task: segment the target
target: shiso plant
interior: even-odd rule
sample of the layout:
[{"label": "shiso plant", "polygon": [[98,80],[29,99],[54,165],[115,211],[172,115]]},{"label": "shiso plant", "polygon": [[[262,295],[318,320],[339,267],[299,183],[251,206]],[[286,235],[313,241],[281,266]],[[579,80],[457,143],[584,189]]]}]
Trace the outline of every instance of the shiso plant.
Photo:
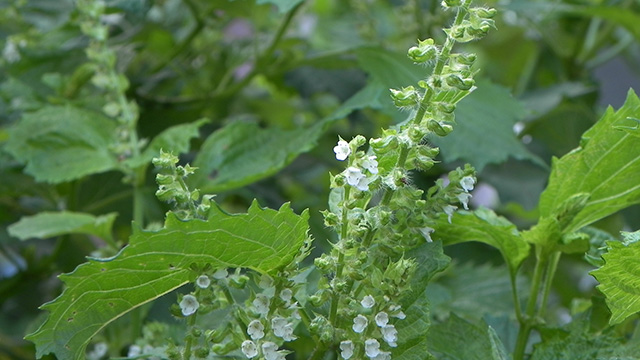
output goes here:
[{"label": "shiso plant", "polygon": [[[8,228],[16,237],[33,237],[33,229],[57,222],[74,225],[58,231],[81,232],[101,237],[107,243],[73,271],[60,276],[66,287],[59,297],[43,305],[48,317],[25,338],[35,344],[38,358],[51,354],[60,359],[224,359],[478,359],[635,359],[640,351],[638,323],[640,284],[636,273],[640,232],[624,232],[622,241],[604,241],[602,233],[588,225],[640,202],[640,126],[640,99],[630,90],[625,105],[616,111],[610,108],[583,136],[579,147],[561,158],[554,158],[546,188],[540,197],[537,221],[525,230],[487,208],[471,209],[470,202],[478,182],[474,168],[467,164],[453,169],[427,186],[416,185],[416,177],[437,165],[440,150],[434,143],[456,131],[456,106],[476,89],[476,54],[456,51],[455,45],[480,40],[495,28],[496,9],[472,4],[472,0],[445,0],[439,5],[451,19],[441,40],[422,38],[406,52],[411,62],[425,73],[420,81],[389,90],[389,100],[405,118],[369,139],[362,135],[338,137],[332,151],[342,170],[330,175],[328,207],[321,212],[324,227],[332,232],[326,251],[316,251],[309,224],[310,210],[295,213],[287,201],[278,210],[261,207],[256,199],[245,213],[229,214],[213,196],[190,185],[201,169],[179,159],[206,120],[171,127],[146,143],[138,134],[139,105],[127,99],[128,79],[118,70],[116,54],[109,46],[104,2],[81,0],[76,1],[80,30],[88,37],[85,62],[76,75],[95,86],[102,113],[74,110],[60,105],[25,117],[13,129],[5,150],[18,160],[28,163],[27,171],[40,181],[59,182],[104,170],[118,170],[133,190],[132,231],[126,246],[112,237],[109,230],[115,216],[93,218],[67,212],[34,215]],[[442,246],[474,241],[496,248],[506,266],[515,327],[500,331],[485,318],[474,323],[454,314],[433,314],[434,281],[454,266]],[[610,312],[606,325],[596,324],[593,314],[605,307],[590,302],[576,303],[573,321],[563,328],[547,323],[551,290],[561,257],[582,254],[591,265]],[[67,151],[103,144],[97,155],[107,162],[94,164],[96,157],[87,157],[88,164],[65,164],[64,172],[32,159],[43,154],[26,152],[21,140],[29,137],[46,116],[66,117],[65,123],[46,126],[69,128],[95,118],[100,127],[82,135],[95,144],[73,143],[64,129],[54,128],[49,133],[63,133],[61,145]],[[144,181],[149,164],[155,165],[156,198],[170,206],[163,224],[144,224]],[[171,297],[169,321],[143,321],[151,303]],[[254,66],[263,66],[273,49],[270,45]],[[523,274],[527,258],[533,270],[528,278]],[[298,1],[286,18],[287,23],[300,5]]]}]

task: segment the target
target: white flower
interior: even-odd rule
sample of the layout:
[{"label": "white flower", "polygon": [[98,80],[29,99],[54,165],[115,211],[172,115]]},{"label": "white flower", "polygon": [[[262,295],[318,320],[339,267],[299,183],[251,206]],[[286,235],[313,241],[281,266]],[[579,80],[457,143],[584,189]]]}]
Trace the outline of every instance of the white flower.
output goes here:
[{"label": "white flower", "polygon": [[474,189],[475,179],[471,176],[464,176],[460,181],[460,185],[464,190],[468,192]]},{"label": "white flower", "polygon": [[203,289],[205,289],[209,286],[211,282],[208,276],[204,275],[200,275],[196,280],[196,282],[197,286]]},{"label": "white flower", "polygon": [[368,191],[369,189],[368,185],[373,179],[368,178],[366,177],[362,177],[355,186],[361,191]]},{"label": "white flower", "polygon": [[351,151],[348,143],[344,140],[340,139],[338,142],[337,147],[336,145],[333,149],[336,155],[336,159],[340,161],[343,161],[350,155]]},{"label": "white flower", "polygon": [[354,349],[354,345],[352,341],[346,340],[348,341],[343,341],[340,343],[341,355],[343,359],[348,359],[352,357],[353,355]]},{"label": "white flower", "polygon": [[211,276],[215,279],[220,280],[225,278],[228,276],[228,272],[226,268],[221,268],[223,269],[219,269]]},{"label": "white flower", "polygon": [[278,347],[278,345],[272,342],[265,342],[261,345],[262,349],[265,360],[283,360],[286,358],[285,357],[284,353],[277,351]]},{"label": "white flower", "polygon": [[399,311],[399,312],[392,315],[393,316],[401,320],[405,319],[406,317],[405,313],[401,311]]},{"label": "white flower", "polygon": [[366,295],[361,302],[361,305],[366,308],[372,308],[375,304],[375,299],[370,295]]},{"label": "white flower", "polygon": [[255,309],[256,313],[263,315],[267,315],[269,311],[270,301],[268,297],[262,294],[258,294],[252,303]]},{"label": "white flower", "polygon": [[9,38],[6,42],[4,47],[2,53],[3,58],[9,63],[14,63],[20,60],[21,56],[18,47],[14,41],[10,39]]},{"label": "white flower", "polygon": [[131,345],[129,348],[127,353],[127,357],[136,357],[140,355],[142,355],[142,349],[140,346],[136,345]]},{"label": "white flower", "polygon": [[357,333],[362,333],[366,328],[368,324],[368,322],[367,318],[362,315],[359,315],[354,318],[353,323],[352,329]]},{"label": "white flower", "polygon": [[253,341],[249,340],[244,340],[241,346],[241,349],[245,356],[250,359],[257,356],[258,354],[258,349],[256,345]]},{"label": "white flower", "polygon": [[386,326],[389,320],[389,317],[387,313],[385,312],[379,312],[375,317],[376,324],[380,327],[382,327]]},{"label": "white flower", "polygon": [[432,233],[436,230],[430,227],[424,227],[419,229],[419,231],[420,231],[427,242],[433,242],[432,238],[431,237],[431,233]]},{"label": "white flower", "polygon": [[297,338],[293,335],[293,325],[286,320],[285,318],[277,316],[272,319],[271,323],[274,334],[275,335],[282,338],[286,341],[292,341]]},{"label": "white flower", "polygon": [[253,320],[248,324],[247,329],[247,334],[254,340],[258,340],[263,338],[264,336],[264,325],[258,320]]},{"label": "white flower", "polygon": [[196,312],[196,311],[199,307],[199,303],[196,298],[196,297],[190,294],[184,296],[179,304],[179,305],[184,316],[188,316]]},{"label": "white flower", "polygon": [[369,339],[365,340],[365,351],[366,355],[370,358],[374,358],[380,354],[380,346],[379,342],[375,339]]},{"label": "white flower", "polygon": [[100,359],[106,355],[108,350],[108,345],[104,342],[100,342],[95,344],[93,350],[88,353],[87,355],[87,359],[92,360],[96,360]]},{"label": "white flower", "polygon": [[285,304],[289,305],[291,301],[293,294],[291,289],[285,288],[287,289],[283,289],[280,293],[280,297],[285,303]]},{"label": "white flower", "polygon": [[397,342],[396,344],[398,333],[394,326],[395,325],[385,325],[385,326],[381,328],[382,336],[383,334],[383,339],[392,347],[397,347]]},{"label": "white flower", "polygon": [[391,360],[391,353],[389,352],[382,352],[382,351],[372,360]]},{"label": "white flower", "polygon": [[453,214],[457,208],[456,206],[449,205],[445,205],[443,209],[444,213],[448,215],[448,222],[451,223]]},{"label": "white flower", "polygon": [[264,274],[262,274],[258,286],[263,289],[271,288],[270,287],[274,285],[273,284],[274,280],[268,275]]},{"label": "white flower", "polygon": [[346,180],[348,184],[353,186],[357,186],[360,181],[365,178],[365,176],[359,168],[353,167],[348,167],[345,171],[344,175]]},{"label": "white flower", "polygon": [[378,166],[377,157],[374,155],[370,156],[369,156],[362,162],[362,166],[366,169],[372,174],[378,174]]},{"label": "white flower", "polygon": [[469,210],[468,205],[469,201],[472,196],[471,194],[465,192],[457,195],[457,197],[460,202],[463,206],[465,210]]}]

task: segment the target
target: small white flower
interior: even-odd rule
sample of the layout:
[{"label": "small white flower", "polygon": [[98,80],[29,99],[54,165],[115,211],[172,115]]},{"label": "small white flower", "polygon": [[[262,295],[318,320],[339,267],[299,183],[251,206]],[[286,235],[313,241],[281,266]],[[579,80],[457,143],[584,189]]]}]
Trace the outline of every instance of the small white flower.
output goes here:
[{"label": "small white flower", "polygon": [[430,227],[424,227],[419,229],[419,231],[420,231],[427,242],[433,242],[432,238],[431,237],[431,233],[432,233],[436,230]]},{"label": "small white flower", "polygon": [[350,359],[353,355],[354,349],[354,345],[352,341],[348,340],[347,341],[343,341],[340,343],[341,355],[343,359]]},{"label": "small white flower", "polygon": [[373,179],[368,178],[366,177],[362,177],[355,186],[361,191],[368,191],[369,189],[368,185]]},{"label": "small white flower", "polygon": [[197,286],[203,289],[205,289],[209,286],[211,282],[208,276],[204,275],[200,275],[196,280],[196,282]]},{"label": "small white flower", "polygon": [[365,340],[365,351],[366,355],[370,358],[374,358],[380,354],[380,346],[379,342],[375,339],[369,339]]},{"label": "small white flower", "polygon": [[21,55],[19,51],[18,47],[14,41],[8,38],[3,49],[2,54],[3,58],[9,63],[14,63],[20,60],[21,59]]},{"label": "small white flower", "polygon": [[401,320],[405,319],[406,317],[405,313],[401,311],[397,312],[399,313],[394,313],[392,316],[397,318]]},{"label": "small white flower", "polygon": [[273,318],[271,322],[273,331],[275,336],[283,338],[286,341],[292,341],[297,338],[293,335],[293,324],[289,323],[285,318],[277,316]]},{"label": "small white flower", "polygon": [[468,192],[474,189],[475,179],[471,176],[466,176],[461,179],[460,184],[463,189]]},{"label": "small white flower", "polygon": [[285,359],[285,355],[281,352],[277,351],[278,347],[278,345],[272,342],[265,342],[261,345],[262,349],[265,360],[283,360]]},{"label": "small white flower", "polygon": [[263,274],[262,273],[258,286],[263,289],[271,288],[269,287],[273,286],[273,283],[274,282],[273,280],[269,275]]},{"label": "small white flower", "polygon": [[362,315],[357,315],[354,319],[352,329],[357,333],[362,333],[366,328],[368,324],[368,322],[367,318]]},{"label": "small white flower", "polygon": [[338,142],[337,147],[336,145],[333,149],[336,155],[336,159],[340,161],[343,161],[350,155],[351,151],[348,143],[344,140],[340,139]]},{"label": "small white flower", "polygon": [[127,357],[136,357],[140,355],[142,355],[142,349],[140,346],[136,345],[131,345],[129,348],[127,353]]},{"label": "small white flower", "polygon": [[377,157],[374,155],[370,156],[369,156],[362,162],[362,166],[366,169],[372,174],[378,174],[378,166]]},{"label": "small white flower", "polygon": [[219,269],[211,276],[215,279],[220,280],[225,278],[228,276],[228,272],[226,268],[221,268],[223,269]]},{"label": "small white flower", "polygon": [[392,347],[396,347],[397,345],[397,339],[398,333],[394,326],[395,325],[386,325],[380,329],[383,336],[383,339]]},{"label": "small white flower", "polygon": [[375,317],[376,324],[380,327],[383,327],[387,325],[389,320],[389,317],[387,313],[385,312],[379,312]]},{"label": "small white flower", "polygon": [[264,336],[264,325],[258,320],[253,320],[248,324],[247,329],[247,334],[254,340],[258,340],[263,338]]},{"label": "small white flower", "polygon": [[382,352],[382,351],[372,360],[391,360],[391,353],[389,352]]},{"label": "small white flower", "polygon": [[469,201],[472,196],[471,194],[465,192],[457,195],[457,197],[460,202],[463,206],[465,210],[469,210],[468,205]]},{"label": "small white flower", "polygon": [[196,297],[190,294],[184,296],[179,304],[180,307],[183,315],[187,316],[191,315],[196,312],[199,307],[199,303],[196,298]]},{"label": "small white flower", "polygon": [[253,341],[249,340],[244,340],[241,346],[241,349],[245,356],[250,359],[257,356],[258,354],[258,349],[256,345]]},{"label": "small white flower", "polygon": [[344,171],[345,178],[348,184],[354,186],[358,186],[358,184],[361,180],[365,178],[365,176],[359,168],[353,167],[349,167]]},{"label": "small white flower", "polygon": [[261,315],[267,315],[269,311],[270,301],[270,299],[266,296],[262,294],[258,294],[252,303],[256,312],[257,313]]},{"label": "small white flower", "polygon": [[445,205],[443,209],[444,213],[447,214],[448,218],[448,222],[451,223],[452,221],[452,217],[454,213],[457,208],[456,206],[449,205]]},{"label": "small white flower", "polygon": [[291,289],[285,288],[287,289],[283,289],[280,293],[280,299],[284,301],[285,303],[285,304],[289,305],[292,299],[293,294]]},{"label": "small white flower", "polygon": [[107,353],[108,349],[108,345],[104,342],[100,342],[95,344],[93,349],[87,355],[87,359],[92,360],[98,360],[105,356]]},{"label": "small white flower", "polygon": [[370,295],[366,295],[361,302],[361,305],[365,308],[372,308],[375,304],[375,299]]}]

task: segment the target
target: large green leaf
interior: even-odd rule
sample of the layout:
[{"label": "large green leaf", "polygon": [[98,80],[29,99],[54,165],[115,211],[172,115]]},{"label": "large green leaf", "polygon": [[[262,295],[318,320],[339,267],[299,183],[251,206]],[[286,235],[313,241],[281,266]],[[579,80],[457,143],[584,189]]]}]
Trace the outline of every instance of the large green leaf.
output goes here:
[{"label": "large green leaf", "polygon": [[47,238],[67,234],[77,233],[81,234],[94,235],[103,238],[111,238],[111,234],[112,226],[117,214],[113,213],[96,217],[92,214],[63,211],[61,212],[42,212],[35,215],[21,218],[19,222],[15,223],[8,227],[9,234],[22,240],[33,238]]},{"label": "large green leaf", "polygon": [[456,120],[455,131],[446,137],[440,138],[435,137],[431,140],[441,148],[444,159],[448,162],[463,160],[470,163],[480,172],[487,164],[497,164],[506,161],[509,156],[519,160],[529,160],[545,168],[544,162],[535,155],[528,151],[513,131],[514,124],[525,117],[525,109],[521,103],[512,97],[507,89],[487,81],[478,81],[476,89],[459,103],[456,110]]},{"label": "large green leaf", "polygon": [[622,233],[625,237],[627,244],[613,241],[607,242],[608,248],[607,253],[602,256],[605,263],[602,267],[590,273],[601,283],[597,286],[606,297],[607,304],[612,313],[610,323],[615,324],[620,323],[630,316],[640,311],[640,231],[633,233]]},{"label": "large green leaf", "polygon": [[178,125],[170,127],[158,134],[145,149],[140,156],[128,160],[128,166],[135,168],[150,163],[153,158],[159,155],[160,149],[177,154],[189,152],[191,139],[199,137],[199,128],[210,120],[206,119],[201,119],[191,123]]},{"label": "large green leaf", "polygon": [[573,198],[581,194],[589,194],[588,201],[563,227],[564,232],[572,232],[640,201],[640,148],[637,138],[632,134],[640,132],[640,129],[624,131],[616,127],[633,124],[627,117],[640,118],[640,101],[634,92],[630,89],[625,105],[616,112],[610,107],[601,119],[583,135],[580,146],[559,159],[554,158],[548,185],[541,196],[539,208],[541,217],[549,217],[561,215]]},{"label": "large green leaf", "polygon": [[393,349],[393,358],[403,360],[423,360],[429,358],[428,349],[424,340],[431,324],[428,298],[425,291],[430,279],[436,274],[444,270],[449,264],[451,259],[443,253],[442,242],[424,244],[406,254],[408,258],[414,258],[419,265],[411,282],[411,291],[406,293],[401,300],[401,304],[407,317],[396,324],[399,340],[398,347]]},{"label": "large green leaf", "polygon": [[25,172],[34,176],[36,180],[57,183],[77,179],[90,174],[102,172],[113,169],[117,166],[117,160],[109,149],[114,142],[116,123],[99,113],[77,108],[70,106],[46,106],[38,111],[24,115],[22,119],[10,129],[6,149],[18,160],[26,164]]},{"label": "large green leaf", "polygon": [[[410,85],[414,85],[420,80],[426,77],[431,71],[427,68],[415,64],[411,62],[405,53],[393,52],[380,47],[361,47],[354,51],[360,68],[369,74],[373,79],[387,88],[396,88]],[[387,102],[391,103],[391,98],[389,97]]]},{"label": "large green leaf", "polygon": [[276,5],[281,13],[284,13],[289,11],[304,0],[257,0],[257,4],[261,4],[270,3]]},{"label": "large green leaf", "polygon": [[130,243],[115,257],[107,259],[92,259],[87,263],[79,266],[74,272],[61,276],[67,287],[60,297],[42,307],[50,312],[49,317],[37,331],[25,337],[36,344],[38,358],[51,352],[61,359],[84,359],[85,347],[94,335],[109,323],[135,308],[151,301],[195,279],[198,275],[191,268],[192,263],[201,266],[209,263],[214,267],[244,267],[267,273],[292,261],[307,237],[308,211],[299,216],[293,213],[287,203],[278,210],[262,209],[254,201],[247,214],[229,215],[214,207],[210,212],[208,220],[180,221],[173,213],[169,213],[164,228],[156,232],[136,230],[130,239]]},{"label": "large green leaf", "polygon": [[459,211],[454,214],[451,222],[448,221],[447,216],[443,214],[433,226],[435,230],[432,235],[433,240],[442,240],[445,245],[455,244],[463,242],[476,241],[491,245],[500,251],[506,262],[512,275],[514,275],[524,259],[528,256],[530,246],[520,235],[515,225],[510,222],[506,219],[497,215],[492,210],[482,208],[472,212],[466,211]]},{"label": "large green leaf", "polygon": [[458,360],[507,360],[506,350],[494,330],[483,322],[476,324],[466,321],[452,313],[448,320],[439,324],[433,325],[428,334],[428,340],[429,348],[434,351],[445,355],[445,359]]}]

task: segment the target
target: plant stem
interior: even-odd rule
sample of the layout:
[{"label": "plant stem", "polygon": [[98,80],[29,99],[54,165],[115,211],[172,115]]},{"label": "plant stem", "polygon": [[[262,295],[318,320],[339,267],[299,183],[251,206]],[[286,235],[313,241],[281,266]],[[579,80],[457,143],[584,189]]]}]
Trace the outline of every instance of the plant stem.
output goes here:
[{"label": "plant stem", "polygon": [[[191,356],[191,348],[193,344],[193,338],[191,334],[187,335],[189,336],[186,336],[184,352],[183,353],[183,360],[190,360]],[[188,319],[188,327],[189,329],[195,325],[197,313],[193,313]]]},{"label": "plant stem", "polygon": [[[347,237],[348,233],[348,204],[351,189],[349,185],[345,185],[344,190],[343,205],[342,214],[341,233],[340,242],[344,241]],[[331,324],[335,324],[336,321],[338,304],[340,297],[336,289],[333,289],[333,292],[329,316],[329,320]],[[338,256],[336,274],[335,279],[340,279],[344,268],[344,254],[342,249],[338,249]]]},{"label": "plant stem", "polygon": [[544,273],[544,271],[548,259],[543,257],[540,248],[536,246],[536,263],[529,295],[529,298],[527,302],[526,311],[520,322],[520,327],[514,352],[513,360],[523,360],[530,333],[533,328],[535,321],[536,306]]},{"label": "plant stem", "polygon": [[538,309],[536,316],[537,318],[541,318],[544,316],[544,312],[547,306],[547,303],[551,288],[554,276],[557,269],[558,263],[562,253],[560,251],[556,251],[550,256],[547,264],[547,268],[545,274],[541,303]]}]

